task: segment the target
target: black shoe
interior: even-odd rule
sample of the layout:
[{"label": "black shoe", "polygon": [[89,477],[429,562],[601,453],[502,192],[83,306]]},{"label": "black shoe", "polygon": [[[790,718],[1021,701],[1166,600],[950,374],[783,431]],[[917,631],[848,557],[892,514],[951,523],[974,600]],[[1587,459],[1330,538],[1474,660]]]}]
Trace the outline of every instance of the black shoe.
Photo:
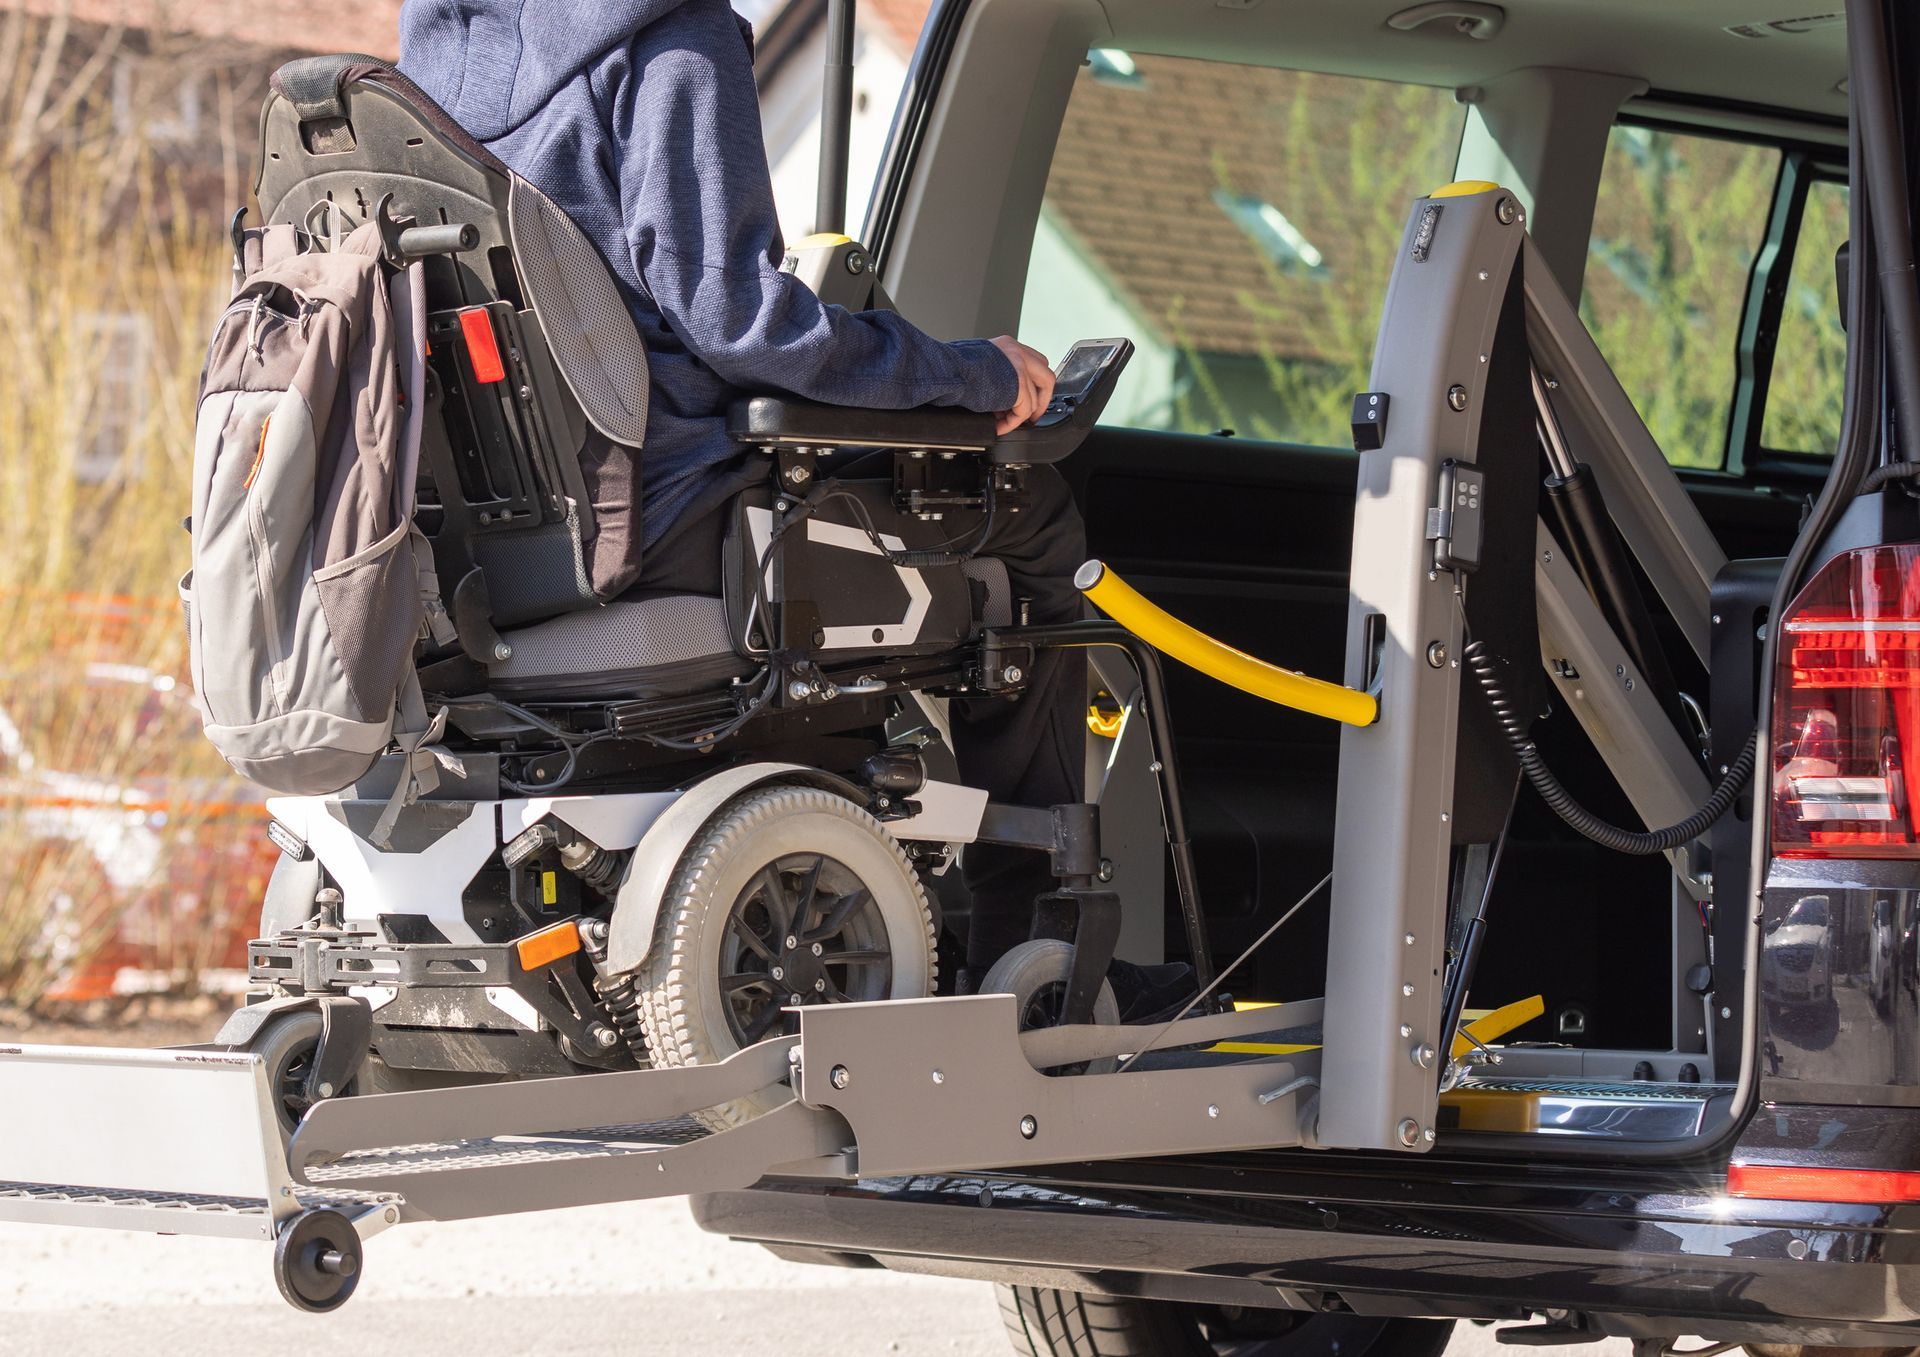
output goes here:
[{"label": "black shoe", "polygon": [[1138,1024],[1171,1019],[1198,991],[1197,977],[1191,965],[1184,963],[1168,963],[1145,967],[1115,958],[1108,967],[1108,979],[1120,1009],[1122,1024]]}]

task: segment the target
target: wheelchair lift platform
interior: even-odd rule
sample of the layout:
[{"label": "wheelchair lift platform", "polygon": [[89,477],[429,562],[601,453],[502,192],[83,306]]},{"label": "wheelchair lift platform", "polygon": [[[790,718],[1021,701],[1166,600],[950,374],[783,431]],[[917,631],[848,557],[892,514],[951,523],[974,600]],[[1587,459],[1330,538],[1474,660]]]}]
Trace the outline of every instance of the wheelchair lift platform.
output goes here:
[{"label": "wheelchair lift platform", "polygon": [[[1295,1146],[1309,1142],[1319,1064],[1317,1048],[1182,1069],[1174,1053],[1319,1025],[1320,1001],[1193,1017],[1171,1025],[1055,1027],[1019,1033],[1016,997],[1000,994],[798,1008],[799,1035],[761,1042],[716,1065],[570,1076],[338,1099],[317,1104],[285,1146],[263,1057],[216,1047],[146,1051],[0,1046],[0,1097],[22,1114],[0,1119],[0,1220],[272,1241],[276,1279],[290,1303],[319,1312],[344,1303],[358,1281],[365,1240],[402,1222],[459,1219],[742,1188],[769,1177],[837,1178],[1008,1169],[1056,1163]],[[734,1126],[702,1112],[784,1084],[792,1099]],[[1153,1058],[1092,1074],[1097,1069],[1151,1050]]]}]

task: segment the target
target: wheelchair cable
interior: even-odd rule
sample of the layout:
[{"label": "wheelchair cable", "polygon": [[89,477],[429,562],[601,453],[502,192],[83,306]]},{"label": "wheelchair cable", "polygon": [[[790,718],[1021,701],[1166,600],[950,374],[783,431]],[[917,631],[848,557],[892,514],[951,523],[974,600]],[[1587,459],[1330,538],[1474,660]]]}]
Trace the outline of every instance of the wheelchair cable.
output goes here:
[{"label": "wheelchair cable", "polygon": [[1130,1055],[1113,1073],[1123,1073],[1148,1052],[1179,1022],[1217,990],[1224,980],[1256,953],[1262,946],[1331,882],[1334,873],[1330,870],[1259,936],[1231,963],[1220,972],[1170,1019],[1160,1026],[1138,1050]]}]

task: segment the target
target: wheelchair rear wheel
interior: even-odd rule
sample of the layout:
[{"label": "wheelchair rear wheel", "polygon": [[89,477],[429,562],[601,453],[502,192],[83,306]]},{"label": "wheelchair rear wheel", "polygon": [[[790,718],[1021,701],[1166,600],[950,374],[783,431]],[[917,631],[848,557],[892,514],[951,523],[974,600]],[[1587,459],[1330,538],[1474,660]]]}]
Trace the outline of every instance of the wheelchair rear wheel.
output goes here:
[{"label": "wheelchair rear wheel", "polygon": [[[653,1060],[667,1066],[712,1064],[751,1044],[798,1028],[790,1009],[808,1004],[925,997],[933,992],[936,971],[934,923],[924,888],[899,845],[876,819],[843,798],[812,787],[775,786],[752,791],[723,808],[684,855],[663,901],[652,947],[638,977],[642,1021]],[[700,1113],[716,1130],[735,1125],[786,1100],[785,1090],[772,1090]]]}]

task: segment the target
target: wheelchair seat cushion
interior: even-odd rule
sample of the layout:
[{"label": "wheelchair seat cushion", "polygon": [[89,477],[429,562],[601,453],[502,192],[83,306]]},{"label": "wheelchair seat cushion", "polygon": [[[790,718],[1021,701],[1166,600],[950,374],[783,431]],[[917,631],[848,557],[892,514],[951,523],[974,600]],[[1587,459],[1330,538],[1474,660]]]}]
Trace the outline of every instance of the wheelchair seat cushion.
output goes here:
[{"label": "wheelchair seat cushion", "polygon": [[756,665],[736,654],[730,636],[726,604],[722,599],[688,595],[617,600],[601,608],[571,614],[503,635],[513,651],[510,659],[489,667],[489,689],[504,694],[555,699],[671,696],[715,688],[754,671]]}]

